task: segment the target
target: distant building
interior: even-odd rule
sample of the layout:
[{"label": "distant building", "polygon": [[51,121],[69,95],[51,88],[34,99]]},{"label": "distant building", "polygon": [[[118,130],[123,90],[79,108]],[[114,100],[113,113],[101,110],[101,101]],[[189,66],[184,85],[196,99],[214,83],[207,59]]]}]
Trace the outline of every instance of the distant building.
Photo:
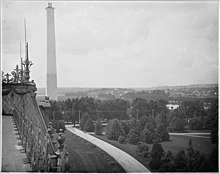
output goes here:
[{"label": "distant building", "polygon": [[51,105],[50,107],[49,97],[44,95],[37,95],[36,98],[37,103],[41,111],[41,113],[44,119],[46,126],[50,125],[49,124],[49,119],[50,109]]},{"label": "distant building", "polygon": [[169,110],[173,110],[177,109],[180,105],[176,104],[167,104],[166,106]]},{"label": "distant building", "polygon": [[38,106],[46,107],[50,107],[50,104],[48,96],[42,95],[38,95],[37,94],[36,99]]}]

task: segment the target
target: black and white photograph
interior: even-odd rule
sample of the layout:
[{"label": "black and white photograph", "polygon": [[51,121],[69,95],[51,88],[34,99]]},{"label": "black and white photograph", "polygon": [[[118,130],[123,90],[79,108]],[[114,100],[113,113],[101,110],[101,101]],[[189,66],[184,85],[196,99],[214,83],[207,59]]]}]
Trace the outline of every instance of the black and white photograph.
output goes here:
[{"label": "black and white photograph", "polygon": [[2,85],[1,106],[2,112],[1,121],[1,172],[84,173],[161,173],[198,172],[219,173],[219,131],[218,104],[219,90],[218,86],[219,74],[218,68],[219,62],[219,0],[176,0],[107,1],[21,1],[1,0],[1,79]]}]

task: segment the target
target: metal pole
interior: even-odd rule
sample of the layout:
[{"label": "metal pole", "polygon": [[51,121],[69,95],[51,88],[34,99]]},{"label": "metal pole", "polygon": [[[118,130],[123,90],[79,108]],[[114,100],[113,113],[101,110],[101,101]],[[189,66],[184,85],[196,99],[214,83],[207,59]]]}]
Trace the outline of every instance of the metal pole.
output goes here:
[{"label": "metal pole", "polygon": [[26,19],[24,19],[24,23],[25,35],[25,46],[26,44]]},{"label": "metal pole", "polygon": [[21,57],[21,40],[20,42],[20,59]]},{"label": "metal pole", "polygon": [[71,109],[71,113],[70,113],[72,117],[71,116],[72,120],[71,118],[73,125],[74,123],[74,128],[75,126],[75,124],[76,120],[74,119],[76,119],[75,116],[74,103],[72,103]]},{"label": "metal pole", "polygon": [[79,111],[79,126],[80,124],[80,109]]},{"label": "metal pole", "polygon": [[138,108],[137,110],[137,122],[138,120]]}]

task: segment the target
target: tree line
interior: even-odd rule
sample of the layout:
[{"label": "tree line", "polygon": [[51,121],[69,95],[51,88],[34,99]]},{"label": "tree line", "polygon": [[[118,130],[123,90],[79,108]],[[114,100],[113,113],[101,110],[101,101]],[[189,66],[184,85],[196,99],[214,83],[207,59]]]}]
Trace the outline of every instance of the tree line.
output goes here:
[{"label": "tree line", "polygon": [[141,98],[136,98],[133,100],[131,102],[123,99],[101,100],[88,97],[84,97],[80,98],[69,99],[64,101],[50,101],[51,105],[50,113],[49,115],[50,119],[70,121],[79,122],[79,116],[83,116],[83,113],[88,113],[93,120],[104,119],[109,120],[115,118],[121,120],[128,120],[132,118],[139,120],[144,116],[149,116],[155,118],[156,120],[161,119],[162,115],[164,115],[169,131],[182,131],[186,128],[196,130],[207,129],[211,129],[218,126],[218,100],[212,101],[209,109],[204,109],[203,105],[205,100],[182,101],[179,108],[171,111],[167,109],[166,105],[168,104],[168,101],[162,99],[158,100],[148,100]]},{"label": "tree line", "polygon": [[[50,118],[58,120],[61,119],[74,121],[78,121],[79,111],[82,116],[80,123],[80,129],[89,132],[95,132],[96,135],[102,135],[102,123],[99,121],[103,119],[108,119],[108,124],[106,128],[106,137],[109,139],[119,141],[119,143],[127,143],[137,145],[137,154],[143,156],[147,159],[150,159],[148,165],[153,172],[183,172],[190,171],[203,172],[218,171],[218,102],[217,100],[210,103],[210,107],[208,109],[204,109],[204,101],[200,100],[182,101],[177,109],[173,110],[168,110],[166,106],[169,102],[165,100],[148,100],[141,98],[136,98],[130,102],[122,99],[104,100],[97,100],[93,98],[85,97],[62,101],[51,101],[51,109]],[[189,145],[186,151],[181,150],[176,154],[174,154],[170,151],[165,152],[160,143],[161,142],[169,140],[169,132],[183,132],[186,128],[196,130],[207,129],[211,130],[211,142],[216,145],[212,153],[208,157],[193,148],[193,143],[190,138]],[[149,144],[153,144],[151,152],[149,152]],[[69,113],[69,118],[65,117],[65,113]]]}]

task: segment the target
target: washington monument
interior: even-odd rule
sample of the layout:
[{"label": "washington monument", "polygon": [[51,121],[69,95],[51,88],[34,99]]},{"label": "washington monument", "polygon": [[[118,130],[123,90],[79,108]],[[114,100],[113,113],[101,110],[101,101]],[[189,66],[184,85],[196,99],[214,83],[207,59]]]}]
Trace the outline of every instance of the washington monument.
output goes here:
[{"label": "washington monument", "polygon": [[51,100],[57,100],[57,76],[56,59],[56,53],[55,36],[55,32],[54,13],[54,8],[52,7],[52,3],[48,3],[48,7],[46,8],[47,12],[47,80],[46,95],[48,95]]}]

